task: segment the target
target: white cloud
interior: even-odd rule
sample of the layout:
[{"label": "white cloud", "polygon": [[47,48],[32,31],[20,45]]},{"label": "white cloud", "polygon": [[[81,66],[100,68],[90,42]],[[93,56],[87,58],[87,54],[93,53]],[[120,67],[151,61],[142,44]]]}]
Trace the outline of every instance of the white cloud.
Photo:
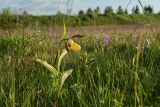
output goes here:
[{"label": "white cloud", "polygon": [[27,11],[32,13],[35,14],[45,14],[46,12],[50,13],[48,12],[52,13],[49,11],[56,11],[54,12],[61,10],[63,12],[67,11],[66,10],[67,2],[67,0],[25,0],[27,1],[23,0],[0,0],[0,9],[4,8],[9,7],[13,10],[18,10],[16,11],[20,10],[21,7],[23,10],[27,10]]}]

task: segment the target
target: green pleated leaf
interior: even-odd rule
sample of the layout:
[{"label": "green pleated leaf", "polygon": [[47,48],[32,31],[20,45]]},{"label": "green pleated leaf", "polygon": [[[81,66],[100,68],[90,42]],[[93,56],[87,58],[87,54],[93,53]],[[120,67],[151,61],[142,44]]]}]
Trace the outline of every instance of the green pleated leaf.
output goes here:
[{"label": "green pleated leaf", "polygon": [[47,63],[47,62],[40,59],[36,59],[36,61],[40,63],[46,67],[53,75],[54,73],[54,76],[57,76],[59,73],[53,66]]},{"label": "green pleated leaf", "polygon": [[70,74],[71,76],[71,74],[73,70],[74,69],[70,69],[70,70],[65,71],[62,76],[61,83],[61,87],[62,87],[65,81]]},{"label": "green pleated leaf", "polygon": [[58,63],[58,72],[60,69],[61,62],[64,56],[68,53],[66,49],[65,48],[59,58]]}]

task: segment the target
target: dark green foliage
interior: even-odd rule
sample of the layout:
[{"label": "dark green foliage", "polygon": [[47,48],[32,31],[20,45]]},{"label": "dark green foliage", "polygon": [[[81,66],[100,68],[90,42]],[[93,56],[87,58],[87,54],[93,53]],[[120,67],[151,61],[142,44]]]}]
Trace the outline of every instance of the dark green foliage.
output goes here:
[{"label": "dark green foliage", "polygon": [[117,14],[123,15],[124,13],[125,15],[125,11],[120,5],[117,10]]},{"label": "dark green foliage", "polygon": [[143,10],[143,13],[146,14],[152,14],[153,12],[153,6],[152,8],[149,4],[149,6],[145,6]]},{"label": "dark green foliage", "polygon": [[139,14],[140,12],[138,5],[137,6],[132,8],[132,13],[135,14]]},{"label": "dark green foliage", "polygon": [[82,10],[79,11],[79,16],[84,16],[84,11]]},{"label": "dark green foliage", "polygon": [[94,13],[95,15],[99,15],[100,13],[100,7],[99,9],[98,5],[96,9],[94,9]]},{"label": "dark green foliage", "polygon": [[104,11],[104,15],[112,15],[113,14],[113,10],[111,6],[107,6]]},{"label": "dark green foliage", "polygon": [[124,12],[127,16],[128,13],[128,10],[126,8]]},{"label": "dark green foliage", "polygon": [[94,11],[90,8],[88,8],[86,12],[86,15],[91,18],[95,17],[94,16]]}]

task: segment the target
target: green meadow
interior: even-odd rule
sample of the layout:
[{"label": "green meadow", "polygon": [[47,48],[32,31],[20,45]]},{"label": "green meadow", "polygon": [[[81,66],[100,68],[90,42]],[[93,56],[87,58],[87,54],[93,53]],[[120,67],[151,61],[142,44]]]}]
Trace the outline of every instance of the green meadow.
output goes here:
[{"label": "green meadow", "polygon": [[[98,7],[93,10],[89,7],[88,10],[79,10],[79,13],[75,15],[68,11],[71,0],[68,0],[66,13],[60,12],[60,11],[52,15],[33,15],[29,13],[21,8],[14,13],[9,8],[5,8],[0,11],[0,107],[160,107],[160,13],[154,11],[152,6],[143,6],[140,0],[136,2],[140,4],[128,11],[127,8],[132,0],[128,4],[124,10],[120,5],[116,12],[109,5],[105,9],[103,14],[99,7]],[[45,2],[40,0],[36,3],[43,3]],[[47,11],[49,13],[53,12]]]},{"label": "green meadow", "polygon": [[[142,30],[133,32],[120,30],[116,32],[108,32],[109,38],[105,41],[104,39],[105,33],[85,33],[82,38],[77,37],[73,38],[74,42],[81,46],[81,50],[77,51],[71,50],[64,54],[63,49],[67,48],[65,47],[67,40],[60,43],[60,41],[66,37],[66,29],[64,26],[64,32],[62,31],[58,38],[52,37],[42,34],[37,36],[36,34],[24,35],[20,33],[15,35],[10,35],[4,34],[0,36],[0,106],[3,107],[124,107],[136,106],[140,107],[149,106],[160,107],[160,84],[159,86],[160,78],[160,32],[152,30],[151,25],[149,25]],[[66,72],[67,69],[70,72]]]}]

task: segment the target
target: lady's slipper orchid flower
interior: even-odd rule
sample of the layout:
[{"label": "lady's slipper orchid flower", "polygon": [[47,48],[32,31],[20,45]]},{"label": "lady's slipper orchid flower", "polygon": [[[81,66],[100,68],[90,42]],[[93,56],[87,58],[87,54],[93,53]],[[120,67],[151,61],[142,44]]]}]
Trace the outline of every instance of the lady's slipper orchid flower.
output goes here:
[{"label": "lady's slipper orchid flower", "polygon": [[74,40],[70,39],[66,42],[65,47],[67,51],[71,51],[70,50],[76,51],[80,51],[81,50],[81,46],[73,41]]}]

